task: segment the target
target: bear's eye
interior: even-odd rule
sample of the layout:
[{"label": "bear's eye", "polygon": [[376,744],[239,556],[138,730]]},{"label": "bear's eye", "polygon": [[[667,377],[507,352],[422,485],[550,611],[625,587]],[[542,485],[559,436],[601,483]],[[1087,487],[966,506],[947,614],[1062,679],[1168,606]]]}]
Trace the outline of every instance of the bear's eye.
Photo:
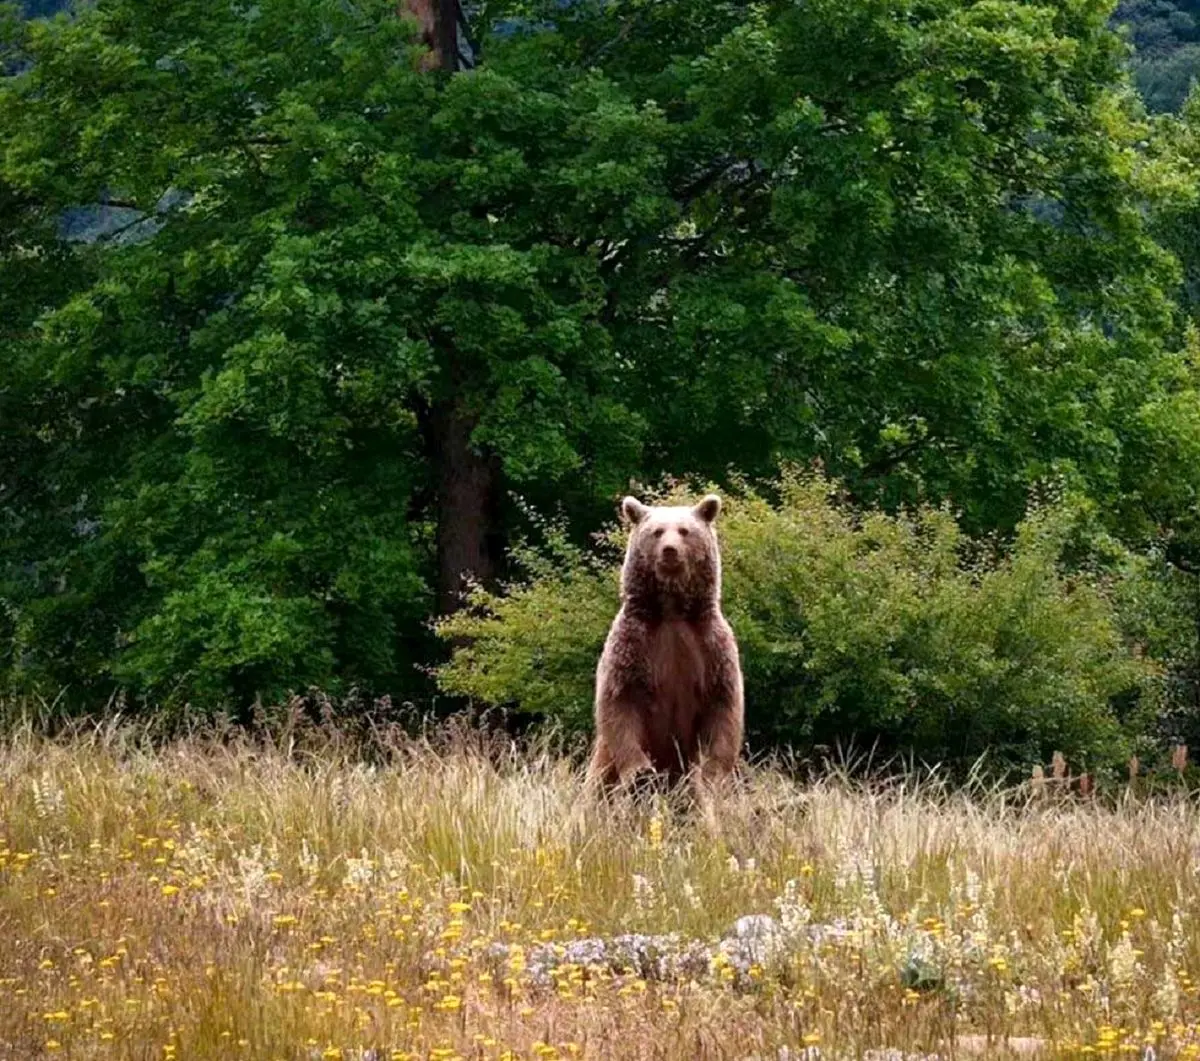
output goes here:
[{"label": "bear's eye", "polygon": [[660,527],[655,529],[653,533],[655,538],[660,538],[664,535],[665,528]]},{"label": "bear's eye", "polygon": [[686,537],[690,533],[688,528],[685,526],[680,526],[678,529],[678,534],[682,537]]}]

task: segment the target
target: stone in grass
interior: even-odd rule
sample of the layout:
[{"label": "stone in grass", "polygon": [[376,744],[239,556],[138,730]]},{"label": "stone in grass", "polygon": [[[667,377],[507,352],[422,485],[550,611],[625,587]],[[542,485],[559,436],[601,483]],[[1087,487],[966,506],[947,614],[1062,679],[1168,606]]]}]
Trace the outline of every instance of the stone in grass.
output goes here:
[{"label": "stone in grass", "polygon": [[[1003,1050],[1011,1057],[1036,1057],[1049,1056],[1052,1052],[1051,1044],[1044,1038],[1033,1036],[1013,1036],[992,1038],[982,1035],[957,1036],[955,1046],[959,1052],[971,1056],[994,1056],[998,1050]],[[1157,1061],[1157,1054],[1154,1046],[1146,1045],[1139,1056],[1139,1061]]]},{"label": "stone in grass", "polygon": [[1002,1036],[993,1038],[983,1035],[967,1035],[956,1037],[954,1045],[960,1053],[971,1056],[995,1056],[998,1051],[1003,1051],[1009,1056],[1025,1056],[1034,1057],[1043,1056],[1048,1052],[1050,1044],[1044,1038],[1028,1036]]},{"label": "stone in grass", "polygon": [[887,1048],[868,1049],[861,1056],[863,1061],[947,1061],[940,1054],[903,1051],[897,1048],[885,1047]]},{"label": "stone in grass", "polygon": [[761,914],[740,916],[722,941],[721,950],[728,954],[741,954],[751,962],[764,967],[783,958],[787,951],[786,934],[778,921],[769,915]]},{"label": "stone in grass", "polygon": [[[544,986],[552,984],[552,971],[563,964],[588,968],[603,968],[619,975],[635,975],[644,979],[662,982],[697,978],[707,971],[711,956],[707,947],[701,941],[685,941],[674,935],[651,935],[632,933],[610,938],[589,937],[562,943],[539,943],[525,949],[523,955],[526,974],[533,985]],[[499,968],[509,957],[509,945],[495,942],[485,953]]]}]

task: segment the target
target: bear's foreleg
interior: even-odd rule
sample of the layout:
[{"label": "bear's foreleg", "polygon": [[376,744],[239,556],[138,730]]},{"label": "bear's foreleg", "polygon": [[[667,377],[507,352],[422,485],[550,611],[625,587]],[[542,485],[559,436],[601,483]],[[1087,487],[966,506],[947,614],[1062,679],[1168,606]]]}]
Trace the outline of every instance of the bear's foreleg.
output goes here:
[{"label": "bear's foreleg", "polygon": [[742,740],[742,723],[740,712],[730,706],[722,706],[711,711],[703,721],[699,732],[697,769],[693,773],[694,777],[711,789],[717,787],[735,771],[740,753]]},{"label": "bear's foreleg", "polygon": [[726,644],[718,656],[719,662],[705,713],[698,721],[697,738],[697,761],[691,773],[694,794],[708,824],[715,827],[715,797],[736,770],[741,751],[744,729],[744,707],[742,678],[735,644]]},{"label": "bear's foreleg", "polygon": [[710,833],[716,838],[722,834],[716,811],[717,797],[736,768],[742,740],[740,716],[728,708],[721,708],[711,714],[701,728],[697,761],[690,773],[691,789],[702,820]]},{"label": "bear's foreleg", "polygon": [[639,774],[653,770],[653,765],[645,749],[646,736],[645,725],[641,712],[634,704],[613,701],[600,703],[597,710],[597,731],[594,749],[587,773],[588,784],[593,787],[618,785],[625,787],[634,781]]}]

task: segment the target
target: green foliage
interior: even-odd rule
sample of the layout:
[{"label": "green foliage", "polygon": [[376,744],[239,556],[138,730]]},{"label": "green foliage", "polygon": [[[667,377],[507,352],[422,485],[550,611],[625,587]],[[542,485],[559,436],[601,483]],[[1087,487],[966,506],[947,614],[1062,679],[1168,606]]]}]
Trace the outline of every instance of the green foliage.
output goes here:
[{"label": "green foliage", "polygon": [[[671,115],[676,149],[667,162],[698,173],[680,202],[680,224],[638,255],[635,241],[616,251],[624,294],[640,279],[645,307],[619,342],[636,366],[626,391],[648,418],[652,476],[666,471],[721,478],[730,465],[750,475],[768,475],[777,458],[818,459],[860,497],[895,504],[953,497],[972,531],[1013,528],[1033,482],[1057,474],[1102,502],[1111,524],[1137,536],[1186,509],[1194,497],[1196,449],[1189,432],[1178,433],[1166,403],[1196,403],[1195,373],[1182,349],[1174,306],[1175,264],[1146,232],[1147,205],[1179,194],[1189,182],[1170,156],[1145,149],[1152,135],[1124,81],[1124,45],[1108,27],[1106,5],[932,2],[917,6],[824,1],[734,14],[718,6],[702,23],[689,3],[667,3],[627,16],[616,4],[610,33],[625,32],[605,70],[630,91],[646,93]],[[1180,492],[1148,512],[1144,494],[1169,482]],[[665,39],[680,43],[664,69],[660,55]],[[706,38],[703,53],[690,57],[691,33]],[[583,17],[570,32],[598,34]]]},{"label": "green foliage", "polygon": [[[1157,121],[1158,140],[1165,150],[1172,152],[1187,168],[1191,181],[1190,193],[1160,204],[1153,217],[1153,231],[1157,238],[1178,257],[1182,270],[1182,304],[1194,325],[1200,321],[1200,187],[1195,178],[1200,171],[1200,92],[1192,92],[1184,103],[1178,116],[1165,116]],[[1200,337],[1193,333],[1189,338],[1194,363],[1200,344]]]},{"label": "green foliage", "polygon": [[[14,685],[118,684],[155,699],[242,704],[307,685],[411,685],[424,650],[419,623],[430,610],[431,416],[446,395],[477,412],[474,443],[498,452],[509,478],[553,481],[578,470],[585,446],[592,476],[611,483],[611,454],[627,461],[638,423],[605,392],[609,340],[594,320],[599,293],[589,255],[547,238],[590,216],[569,183],[577,166],[586,184],[605,150],[621,151],[628,181],[658,165],[652,149],[635,159],[626,144],[654,141],[661,118],[585,78],[558,95],[524,90],[488,72],[444,86],[417,72],[393,4],[278,0],[254,7],[111,0],[64,22],[15,26],[16,45],[34,64],[0,88],[4,191],[20,208],[9,213],[4,277],[12,287],[19,330],[2,335],[0,482],[22,484],[4,506],[1,593],[7,612],[4,669]],[[138,237],[64,248],[51,220],[111,187],[145,216],[180,188],[187,194]],[[67,267],[45,288],[35,278],[61,260]],[[510,202],[501,219],[489,214],[493,197]]]},{"label": "green foliage", "polygon": [[1163,704],[1154,718],[1149,720],[1145,735],[1157,745],[1156,754],[1145,764],[1167,769],[1171,750],[1180,743],[1194,748],[1200,745],[1200,712],[1197,708],[1200,691],[1200,571],[1184,569],[1168,560],[1171,550],[1158,548],[1146,554],[1126,559],[1126,576],[1114,585],[1114,597],[1124,631],[1144,647],[1146,655],[1160,662],[1163,672]]},{"label": "green foliage", "polygon": [[[788,471],[773,488],[777,502],[745,486],[729,501],[719,524],[725,573],[724,609],[739,638],[746,686],[748,732],[756,743],[832,744],[854,740],[964,766],[986,751],[1007,765],[1044,761],[1057,749],[1093,769],[1121,763],[1158,700],[1158,669],[1125,641],[1110,585],[1097,574],[1064,571],[1060,560],[1079,535],[1081,514],[1065,503],[1031,508],[1010,549],[966,537],[946,508],[925,508],[895,516],[842,505],[827,478]],[[501,595],[477,590],[473,608],[439,625],[441,636],[463,642],[438,675],[442,688],[492,704],[515,704],[575,728],[590,725],[594,667],[617,604],[617,567],[610,553],[620,534],[613,529],[603,554],[581,554],[554,541],[541,555],[521,552],[530,576]]]},{"label": "green foliage", "polygon": [[591,726],[594,671],[602,645],[619,603],[619,550],[615,528],[600,538],[594,551],[584,551],[570,542],[562,525],[546,521],[530,510],[526,513],[539,533],[540,545],[522,539],[512,550],[516,568],[525,576],[500,594],[478,585],[472,590],[469,607],[437,622],[437,635],[456,646],[451,659],[437,670],[437,684],[446,693],[470,697],[489,705],[518,705],[523,711],[560,721],[570,731]]},{"label": "green foliage", "polygon": [[[13,619],[7,659],[9,680],[25,685],[121,682],[154,697],[247,703],[256,691],[274,697],[301,683],[395,670],[396,624],[411,625],[427,607],[403,502],[412,491],[411,430],[390,393],[412,378],[414,357],[396,342],[395,322],[378,310],[379,267],[371,268],[386,220],[402,224],[393,207],[372,199],[356,165],[369,159],[383,131],[353,120],[372,81],[385,94],[420,97],[416,75],[383,77],[399,38],[382,17],[376,29],[331,5],[275,5],[253,20],[232,8],[180,5],[149,19],[138,5],[107,4],[68,22],[25,26],[19,44],[35,65],[0,92],[7,184],[28,206],[15,220],[26,258],[66,257],[76,274],[70,289],[30,292],[18,307],[30,330],[7,338],[0,400],[5,436],[4,479],[22,486],[4,512],[5,595]],[[47,222],[107,185],[146,214],[174,187],[190,193],[151,240],[108,241],[67,252]],[[313,41],[340,30],[343,44],[295,65]],[[324,122],[305,101],[325,94]],[[325,162],[297,181],[309,164],[306,148]],[[24,268],[19,254],[4,271]]]}]

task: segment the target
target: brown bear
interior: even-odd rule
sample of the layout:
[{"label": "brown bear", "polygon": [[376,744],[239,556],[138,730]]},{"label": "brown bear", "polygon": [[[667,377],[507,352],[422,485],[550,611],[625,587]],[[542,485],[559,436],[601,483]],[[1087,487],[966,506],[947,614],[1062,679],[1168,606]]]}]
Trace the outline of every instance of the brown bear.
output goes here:
[{"label": "brown bear", "polygon": [[650,770],[675,780],[690,774],[705,805],[711,785],[729,775],[737,764],[743,736],[743,682],[736,639],[720,607],[721,561],[713,523],[722,507],[719,497],[710,494],[693,507],[649,507],[632,497],[625,497],[620,508],[631,528],[621,579],[621,605],[607,637],[597,671],[595,703],[596,738],[587,776],[594,786],[628,785]]}]

